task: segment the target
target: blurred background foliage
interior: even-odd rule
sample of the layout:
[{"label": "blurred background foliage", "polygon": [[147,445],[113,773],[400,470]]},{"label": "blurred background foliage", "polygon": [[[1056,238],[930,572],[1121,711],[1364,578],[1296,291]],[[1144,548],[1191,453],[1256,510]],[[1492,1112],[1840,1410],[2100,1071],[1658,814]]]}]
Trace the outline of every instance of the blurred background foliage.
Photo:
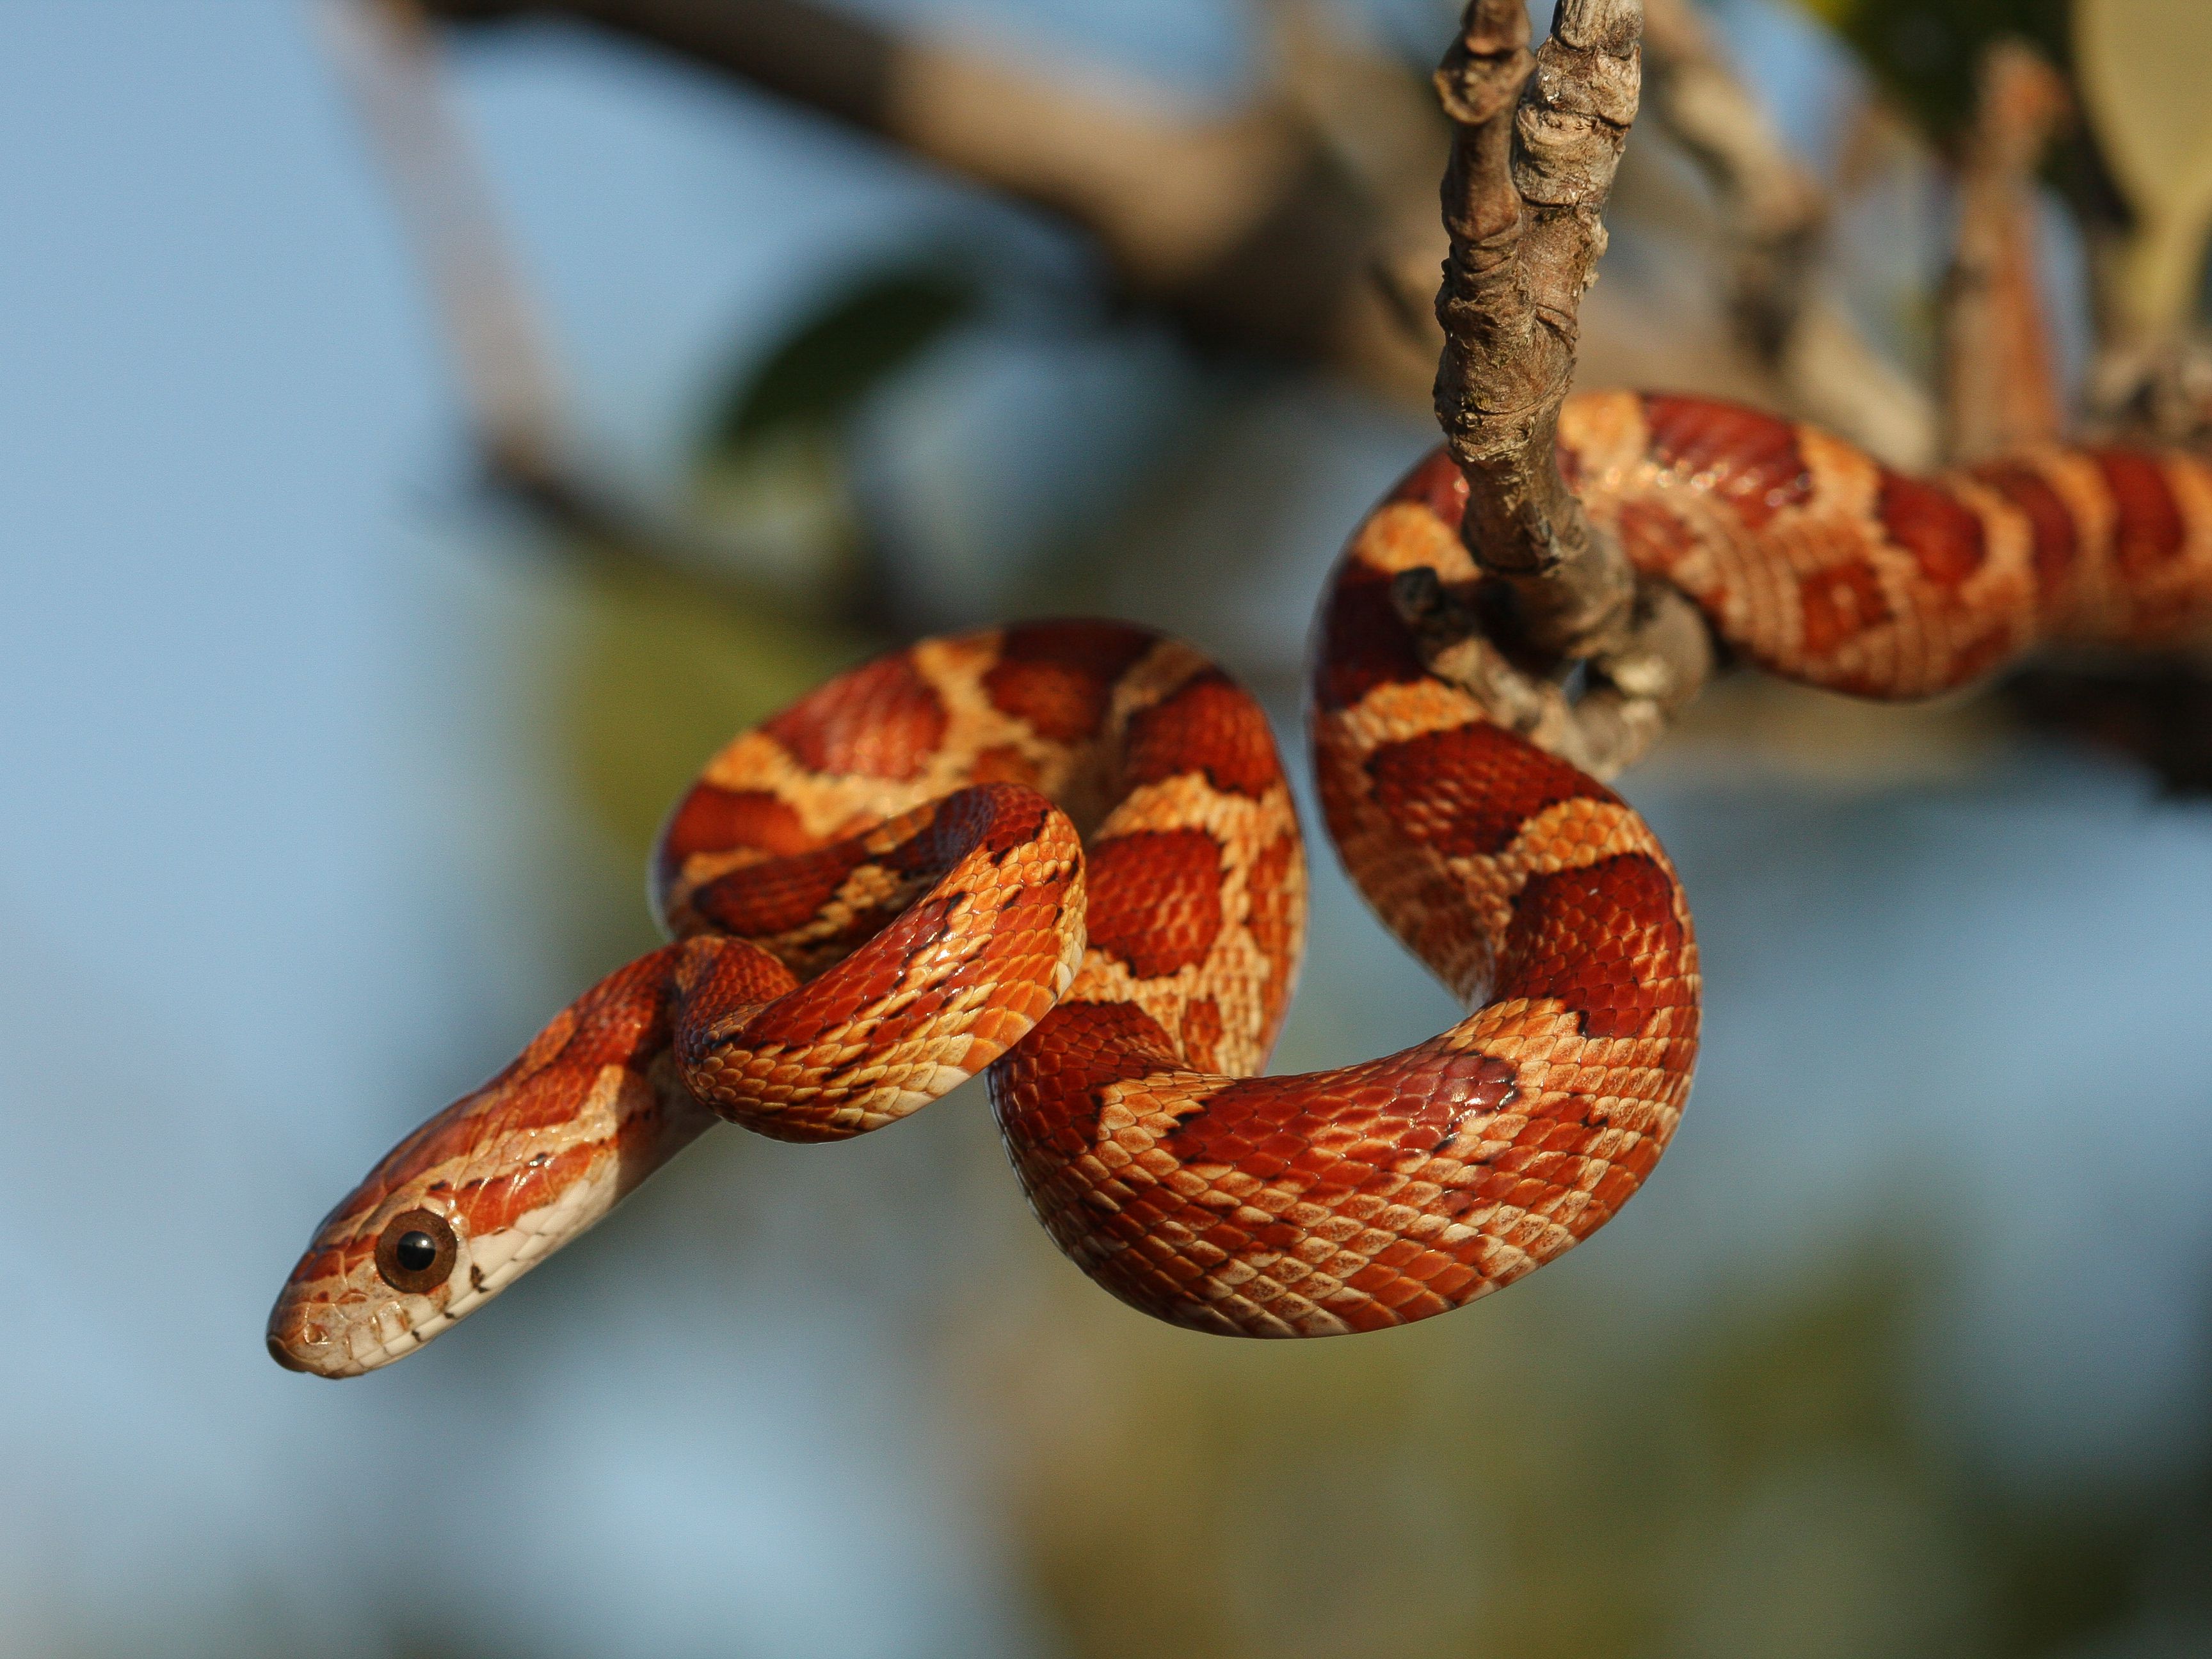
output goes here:
[{"label": "blurred background foliage", "polygon": [[1932,138],[1955,141],[1974,107],[1974,71],[1983,48],[1997,38],[2024,37],[2061,66],[2070,61],[2069,9],[2066,0],[1802,0],[1803,5],[1848,43],[1882,87]]},{"label": "blurred background foliage", "polygon": [[[1783,1286],[1719,1296],[1682,1318],[1611,1325],[1595,1310],[1505,1305],[1426,1350],[1367,1354],[1338,1345],[1305,1364],[1245,1367],[1235,1355],[1201,1352],[1148,1364],[1101,1334],[1080,1356],[1009,1357],[1010,1407],[1048,1413],[1014,1486],[1026,1555],[1079,1653],[1340,1656],[1471,1652],[1712,1656],[2051,1655],[2089,1651],[2131,1623],[2202,1632],[2209,1488],[2202,1463],[2177,1466],[2138,1489],[2025,1498],[1945,1441],[1901,1380],[1911,1376],[1932,1239],[1871,1238]],[[1059,1319],[1077,1331],[1089,1323],[1072,1294]]]},{"label": "blurred background foliage", "polygon": [[[377,900],[439,909],[293,1020],[320,1042],[383,1044],[301,1102],[299,1074],[240,1042],[242,1088],[132,1082],[184,1151],[115,1153],[148,1174],[112,1234],[138,1258],[191,1233],[200,1187],[236,1182],[234,1135],[295,1142],[256,1189],[255,1240],[187,1334],[201,1402],[144,1451],[125,1409],[35,1380],[18,1419],[82,1418],[118,1466],[98,1480],[31,1470],[0,1607],[24,1652],[1068,1656],[2160,1659],[2212,1651],[2212,1048],[2203,1015],[2212,814],[2158,800],[2148,774],[2020,735],[1972,703],[1910,715],[1731,685],[1629,787],[1684,868],[1710,957],[1711,1047],[1680,1141],[1646,1194],[1598,1241],[1494,1304],[1388,1337],[1284,1347],[1213,1341],[1152,1326],[1089,1286],[1024,1216],[977,1091],[835,1153],[714,1134],[589,1240],[418,1359],[328,1392],[273,1371],[253,1333],[299,1236],[384,1143],[502,1060],[577,986],[653,941],[638,872],[667,803],[727,735],[887,641],[1016,614],[1098,609],[1188,634],[1265,693],[1294,765],[1306,615],[1343,530],[1433,436],[1420,412],[1285,363],[1202,351],[1103,283],[1080,239],[748,93],[600,39],[550,27],[455,44],[455,88],[514,216],[594,455],[714,536],[732,582],[704,580],[619,522],[580,531],[421,485],[465,472],[436,419],[393,470],[401,515],[360,538],[382,606],[409,617],[386,673],[414,699],[389,742],[436,784],[388,811],[410,851]],[[1832,179],[1869,119],[1903,133],[1845,194],[1839,280],[1878,339],[1907,360],[1943,247],[1942,149],[1957,131],[1975,46],[2008,28],[2065,54],[2058,0],[1717,0],[1709,16],[1786,133]],[[1015,57],[1105,69],[1204,106],[1249,90],[1260,27],[1242,7],[878,3],[872,21],[965,28]],[[1584,359],[1592,383],[1699,363],[1711,300],[1694,185],[1639,131]],[[1315,944],[1279,1070],[1363,1059],[1431,1034],[1451,1006],[1368,919],[1317,842]],[[1335,24],[1419,74],[1443,40],[1447,7],[1345,2]],[[201,1527],[207,1480],[166,1449],[210,1437],[264,1528]],[[304,50],[283,64],[318,121],[336,98]],[[289,962],[257,910],[237,907],[253,955]],[[2053,280],[2087,303],[2062,234]],[[208,994],[249,1004],[243,968]],[[188,1588],[137,1564],[188,1560]]]}]

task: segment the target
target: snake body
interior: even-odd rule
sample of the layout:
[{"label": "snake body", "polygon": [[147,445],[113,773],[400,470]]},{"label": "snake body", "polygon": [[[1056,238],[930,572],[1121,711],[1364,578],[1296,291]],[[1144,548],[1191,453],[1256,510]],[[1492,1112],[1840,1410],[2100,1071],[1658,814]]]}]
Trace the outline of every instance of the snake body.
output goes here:
[{"label": "snake body", "polygon": [[[1358,527],[1323,596],[1310,726],[1322,814],[1349,872],[1383,921],[1471,1006],[1465,1020],[1400,1054],[1302,1077],[1259,1077],[1289,1006],[1305,933],[1305,872],[1297,817],[1264,713],[1191,646],[1119,622],[1050,622],[922,641],[841,676],[728,744],[673,810],[653,860],[654,902],[675,941],[614,972],[560,1012],[508,1068],[408,1136],[323,1223],[271,1314],[268,1342],[282,1364],[331,1376],[355,1375],[413,1351],[590,1224],[719,1115],[781,1139],[836,1140],[888,1124],[981,1071],[1029,1200],[1054,1239],[1099,1283],[1142,1310],[1200,1331],[1282,1337],[1381,1329],[1459,1306],[1555,1257],[1617,1212],[1658,1161],[1687,1097],[1699,1030],[1698,949],[1680,883],[1650,828],[1606,786],[1522,737],[1459,678],[1432,672],[1392,594],[1401,572],[1428,569],[1444,591],[1470,595],[1482,579],[1459,538],[1466,484],[1443,453],[1419,464]],[[1681,587],[1735,653],[1777,674],[1860,696],[1920,696],[1964,684],[2049,640],[2163,644],[2212,626],[2212,471],[2188,457],[2056,449],[1926,480],[1903,476],[1819,430],[1704,400],[1609,393],[1571,399],[1561,418],[1559,461],[1595,521],[1618,535],[1639,569]]]}]

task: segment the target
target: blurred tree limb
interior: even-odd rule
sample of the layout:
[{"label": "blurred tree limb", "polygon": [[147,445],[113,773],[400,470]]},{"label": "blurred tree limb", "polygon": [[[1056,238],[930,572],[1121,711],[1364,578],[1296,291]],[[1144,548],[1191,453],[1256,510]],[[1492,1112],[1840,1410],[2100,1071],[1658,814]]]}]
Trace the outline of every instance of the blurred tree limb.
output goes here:
[{"label": "blurred tree limb", "polygon": [[743,574],[742,550],[696,522],[613,489],[594,476],[570,428],[559,374],[533,300],[474,149],[444,94],[434,34],[416,0],[354,0],[327,9],[333,52],[392,182],[394,204],[424,269],[450,350],[475,452],[488,484],[558,532],[555,544],[571,556],[612,568],[644,568],[748,611],[765,611],[799,623],[807,607],[798,594]]},{"label": "blurred tree limb", "polygon": [[1224,117],[1192,119],[1135,98],[1111,96],[948,44],[899,34],[799,0],[426,0],[426,9],[452,22],[481,24],[533,15],[562,16],[658,46],[774,92],[879,137],[953,173],[1064,218],[1093,234],[1123,290],[1169,313],[1198,341],[1322,361],[1370,385],[1405,386],[1423,355],[1404,339],[1367,269],[1379,222],[1375,203],[1321,143],[1290,100],[1273,96]]},{"label": "blurred tree limb", "polygon": [[1738,347],[1773,380],[1776,401],[1791,412],[1844,433],[1898,465],[1925,465],[1936,457],[1936,427],[1930,399],[1869,344],[1822,282],[1832,204],[1826,188],[1784,141],[1754,95],[1729,66],[1693,0],[1646,0],[1644,51],[1646,96],[1655,119],[1700,168],[1717,199],[1718,225],[1729,268],[1729,310]]},{"label": "blurred tree limb", "polygon": [[457,379],[480,450],[494,471],[520,478],[550,480],[570,447],[550,353],[482,170],[444,95],[434,64],[436,46],[418,9],[406,0],[362,0],[329,11],[338,62],[394,184],[394,200],[422,262],[454,359]]},{"label": "blurred tree limb", "polygon": [[[1198,345],[1310,362],[1407,403],[1426,392],[1440,342],[1427,302],[1444,247],[1431,192],[1449,141],[1414,76],[1340,39],[1311,0],[1270,0],[1273,77],[1242,109],[1194,118],[1139,94],[1100,89],[950,42],[898,32],[805,0],[425,0],[426,11],[459,26],[559,17],[661,49],[860,128],[976,185],[1043,209],[1092,235],[1121,292],[1165,313]],[[1826,200],[1710,41],[1689,0],[1652,0],[1650,51],[1655,118],[1686,150],[1713,187],[1731,261],[1736,349],[1781,406],[1832,425],[1902,465],[1932,459],[1931,401],[1871,348],[1816,280]]]},{"label": "blurred tree limb", "polygon": [[[1039,206],[1093,235],[1121,293],[1170,317],[1198,345],[1304,362],[1397,397],[1409,397],[1443,341],[1419,297],[1447,249],[1427,193],[1449,138],[1399,65],[1345,46],[1308,0],[1275,0],[1273,78],[1241,110],[1196,118],[1139,95],[1112,93],[793,0],[359,0],[385,17],[416,65],[381,91],[383,143],[441,296],[489,473],[509,493],[562,528],[571,551],[659,568],[745,606],[806,607],[735,572],[749,561],[706,527],[595,488],[568,442],[542,338],[457,129],[406,77],[428,74],[425,15],[460,26],[562,16],[670,51],[832,116],[993,191]],[[1790,155],[1689,0],[1648,0],[1644,64],[1651,121],[1688,155],[1710,190],[1734,347],[1772,405],[1837,428],[1899,465],[1984,453],[2057,428],[2062,417],[2034,261],[2035,165],[2057,94],[2018,66],[1985,71],[1958,151],[1961,210],[1954,273],[1943,301],[1940,405],[1870,346],[1823,285],[1831,207],[1826,189]],[[1494,568],[1520,589],[1517,623],[1534,653],[1596,653],[1596,693],[1577,704],[1585,763],[1611,771],[1655,735],[1663,703],[1685,697],[1704,672],[1702,634],[1675,623],[1653,634],[1666,599],[1641,594],[1526,463],[1498,497],[1513,534],[1482,538]],[[2212,376],[2200,349],[2116,352],[2109,331],[2091,407],[2113,436],[2189,441],[2212,432]],[[1440,652],[1469,623],[1437,595],[1407,595]],[[1540,675],[1525,688],[1549,720],[1562,704],[1557,684]],[[1530,313],[1564,318],[1571,370],[1573,306]],[[1570,36],[1589,7],[1563,6]],[[2166,0],[2093,0],[2124,9]],[[1582,574],[1555,580],[1547,561]]]},{"label": "blurred tree limb", "polygon": [[2062,438],[2069,426],[2053,359],[2048,311],[2039,272],[2040,246],[2037,172],[2050,139],[2071,111],[2064,82],[2039,53],[2021,39],[2008,37],[1992,43],[1983,56],[1974,119],[1965,142],[1959,177],[1959,222],[1942,304],[1942,380],[1945,455],[1953,463],[1979,460]]}]

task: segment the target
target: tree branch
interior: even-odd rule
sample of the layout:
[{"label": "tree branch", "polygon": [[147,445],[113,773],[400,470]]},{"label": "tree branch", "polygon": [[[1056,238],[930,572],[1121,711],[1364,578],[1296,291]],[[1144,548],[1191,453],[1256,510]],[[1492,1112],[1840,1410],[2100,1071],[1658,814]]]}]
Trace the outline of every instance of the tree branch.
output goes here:
[{"label": "tree branch", "polygon": [[[1607,241],[1600,216],[1636,111],[1642,0],[1559,0],[1551,38],[1532,58],[1524,0],[1471,0],[1436,82],[1455,137],[1441,197],[1450,249],[1436,308],[1446,337],[1435,388],[1438,420],[1471,489],[1462,534],[1475,562],[1512,592],[1518,643],[1555,665],[1551,678],[1528,677],[1487,641],[1480,607],[1454,602],[1434,583],[1401,582],[1395,596],[1432,665],[1486,699],[1528,702],[1516,724],[1595,770],[1614,771],[1642,752],[1710,672],[1711,646],[1701,618],[1671,586],[1638,582],[1620,547],[1592,524],[1558,470],[1557,417],[1572,379],[1579,305]],[[1574,659],[1589,661],[1592,689],[1568,710],[1557,667]]]},{"label": "tree branch", "polygon": [[343,0],[326,9],[334,54],[390,176],[396,210],[428,276],[436,313],[451,349],[471,438],[486,483],[554,532],[553,546],[584,563],[647,568],[736,609],[772,611],[796,617],[807,607],[804,597],[741,573],[745,549],[699,526],[620,495],[586,475],[573,442],[557,377],[520,263],[503,232],[475,150],[445,95],[434,40],[415,0]]},{"label": "tree branch", "polygon": [[1108,95],[945,43],[898,34],[804,0],[422,0],[428,9],[453,23],[487,24],[536,16],[567,18],[653,46],[772,91],[885,139],[949,172],[1063,217],[1096,236],[1122,289],[1164,310],[1200,343],[1329,361],[1373,383],[1403,376],[1402,343],[1375,322],[1383,303],[1369,276],[1380,215],[1366,191],[1331,160],[1290,100],[1273,98],[1221,118],[1185,118],[1134,98]]},{"label": "tree branch", "polygon": [[1456,130],[1442,198],[1450,248],[1436,307],[1446,337],[1436,386],[1436,410],[1448,444],[1474,489],[1463,534],[1479,565],[1513,584],[1531,641],[1545,651],[1583,658],[1620,635],[1632,601],[1633,580],[1624,556],[1595,532],[1559,474],[1553,458],[1559,410],[1571,381],[1578,309],[1606,237],[1599,216],[1635,109],[1638,76],[1637,0],[1565,0],[1540,58],[1531,58],[1524,0],[1474,0],[1436,77],[1440,98]]},{"label": "tree branch", "polygon": [[1646,0],[1644,47],[1646,104],[1656,121],[1689,154],[1720,198],[1734,262],[1731,302],[1740,335],[1761,362],[1778,362],[1800,322],[1829,214],[1826,191],[1783,143],[1755,99],[1723,59],[1704,21],[1688,0]]},{"label": "tree branch", "polygon": [[560,472],[568,447],[556,375],[517,264],[502,234],[484,178],[442,92],[432,40],[418,8],[408,0],[349,0],[327,10],[337,62],[392,179],[395,204],[422,262],[447,333],[477,447],[494,473],[544,486]]}]

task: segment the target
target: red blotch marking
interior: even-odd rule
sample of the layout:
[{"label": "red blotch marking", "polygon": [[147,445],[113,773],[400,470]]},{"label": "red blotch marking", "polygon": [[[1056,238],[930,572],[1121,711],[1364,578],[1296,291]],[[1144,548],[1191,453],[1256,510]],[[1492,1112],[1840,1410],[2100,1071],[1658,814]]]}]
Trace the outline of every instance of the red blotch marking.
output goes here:
[{"label": "red blotch marking", "polygon": [[1498,726],[1474,722],[1380,747],[1366,762],[1377,801],[1404,831],[1446,856],[1494,855],[1509,846],[1529,818],[1552,805],[1571,799],[1615,800],[1612,793],[1589,775]]},{"label": "red blotch marking", "polygon": [[1247,913],[1244,926],[1268,963],[1267,978],[1262,991],[1263,1041],[1271,1042],[1285,1008],[1298,957],[1296,903],[1291,887],[1292,872],[1302,854],[1297,836],[1287,835],[1269,844],[1255,859],[1246,878]]},{"label": "red blotch marking", "polygon": [[1651,394],[1643,398],[1651,454],[1660,466],[1700,480],[1708,491],[1729,505],[1749,529],[1760,528],[1784,509],[1804,503],[1811,495],[1814,481],[1802,457],[1792,422],[1733,404],[1684,397]]},{"label": "red blotch marking", "polygon": [[924,847],[918,837],[913,861],[900,867],[950,867],[974,846],[995,858],[1039,839],[1054,808],[1050,801],[1033,790],[1010,783],[978,784],[940,801],[931,828],[932,843]]},{"label": "red blotch marking", "polygon": [[[908,978],[908,963],[938,948],[952,928],[951,900],[940,893],[931,893],[890,918],[888,925],[830,969],[772,1003],[745,1024],[743,1036],[747,1047],[765,1048],[780,1043],[793,1049],[811,1046],[830,1030],[848,1024],[864,1009],[887,998]],[[946,987],[906,1002],[896,1013],[877,1024],[872,1040],[879,1048],[943,1007]]]},{"label": "red blotch marking", "polygon": [[[1404,476],[1385,498],[1386,502],[1418,502],[1456,532],[1462,524],[1469,493],[1467,480],[1447,448],[1440,447],[1432,451]],[[1567,452],[1561,450],[1563,461]]]},{"label": "red blotch marking", "polygon": [[1923,577],[1931,583],[1954,587],[1979,570],[1986,557],[1986,530],[1978,513],[1941,487],[1883,468],[1881,471],[1876,512],[1890,540],[1912,555]]},{"label": "red blotch marking", "polygon": [[801,928],[829,902],[857,866],[878,861],[854,842],[851,841],[792,859],[771,860],[743,867],[702,884],[690,896],[690,908],[704,921],[727,934],[771,939]]},{"label": "red blotch marking", "polygon": [[731,791],[700,782],[683,798],[662,830],[655,859],[664,890],[679,875],[685,861],[695,854],[750,849],[784,856],[802,852],[813,844],[795,810],[774,794],[761,791]]},{"label": "red blotch marking", "polygon": [[1413,635],[1398,614],[1390,597],[1390,579],[1371,567],[1348,558],[1342,566],[1328,595],[1319,637],[1321,668],[1316,679],[1316,699],[1325,711],[1349,708],[1381,684],[1418,683],[1425,672],[1415,649]]},{"label": "red blotch marking", "polygon": [[1155,636],[1128,625],[1103,621],[1079,621],[1024,625],[1008,629],[1002,639],[997,660],[982,681],[994,707],[1026,722],[1043,738],[1062,743],[1081,742],[1097,735],[1108,714],[1113,687],[1122,673],[1152,648]]},{"label": "red blotch marking", "polygon": [[1222,927],[1220,846],[1202,830],[1139,831],[1099,842],[1087,851],[1089,944],[1128,965],[1139,979],[1170,975],[1203,961]]},{"label": "red blotch marking", "polygon": [[1993,669],[2010,653],[2014,643],[2008,629],[2001,623],[1958,649],[1954,654],[1951,667],[1944,683],[1948,685],[1960,685],[1977,678]]},{"label": "red blotch marking", "polygon": [[1581,868],[1532,877],[1516,900],[1495,998],[1554,999],[1578,1014],[1584,1033],[1594,1037],[1628,1037],[1642,1032],[1651,1016],[1662,1008],[1693,1006],[1694,992],[1682,975],[1686,933],[1676,913],[1674,884],[1661,864],[1645,854],[1612,856]]},{"label": "red blotch marking", "polygon": [[1856,558],[1810,573],[1800,579],[1799,593],[1802,622],[1802,644],[1808,654],[1824,657],[1844,642],[1892,618],[1892,612],[1881,592],[1877,571],[1864,558]]},{"label": "red blotch marking", "polygon": [[1187,1063],[1194,1068],[1212,1072],[1218,1069],[1218,1050],[1224,1028],[1218,1004],[1212,999],[1196,999],[1188,1004],[1183,1012],[1181,1032],[1182,1048]]},{"label": "red blotch marking", "polygon": [[[546,1029],[549,1035],[567,1022],[556,1056],[559,1063],[592,1068],[618,1063],[642,1070],[643,1061],[667,1041],[667,1021],[672,989],[672,975],[684,946],[670,945],[652,951],[614,971],[579,997]],[[535,1057],[536,1044],[516,1063],[520,1066]]]},{"label": "red blotch marking", "polygon": [[[1237,1080],[1210,1097],[1163,1142],[1163,1149],[1187,1164],[1227,1165],[1261,1181],[1287,1181],[1306,1200],[1327,1206],[1340,1200],[1407,1154],[1433,1154],[1470,1118],[1499,1111],[1515,1100],[1516,1073],[1511,1063],[1480,1053],[1451,1051],[1433,1041],[1400,1055],[1327,1073]],[[1291,1249],[1304,1236],[1292,1223],[1277,1223],[1284,1236],[1271,1239],[1261,1227],[1258,1241],[1273,1248]]]},{"label": "red blotch marking", "polygon": [[[1013,786],[991,785],[967,788],[915,816],[929,815],[917,833],[869,860],[914,878],[902,891],[857,915],[830,947],[858,945],[842,961],[764,1008],[744,1029],[747,1044],[804,1046],[916,980],[916,964],[928,965],[934,979],[877,1019],[872,1042],[879,1051],[940,1017],[949,1001],[1002,981],[1029,984],[1058,957],[1057,939],[1072,866],[1053,872],[1036,866],[1008,875],[982,867],[1038,839],[1052,809],[1042,797]],[[980,908],[988,919],[988,933],[979,949],[948,969],[931,959],[954,928],[978,926]],[[941,874],[948,878],[902,907],[901,901]],[[847,1065],[866,1065],[864,1054]]]},{"label": "red blotch marking", "polygon": [[976,782],[1006,782],[1036,788],[1042,777],[1036,764],[1019,749],[1009,744],[984,749],[978,753],[970,772]]},{"label": "red blotch marking", "polygon": [[1618,520],[1618,533],[1624,550],[1637,569],[1654,574],[1668,574],[1698,548],[1698,537],[1662,501],[1632,497],[1621,507]]},{"label": "red blotch marking", "polygon": [[794,989],[797,982],[788,969],[772,955],[749,941],[731,938],[701,938],[684,944],[676,977],[680,1024],[696,1025],[719,1019],[735,1009],[758,1006]]},{"label": "red blotch marking", "polygon": [[2146,575],[2177,557],[2186,543],[2186,530],[2179,505],[2158,462],[2154,458],[2135,452],[2108,450],[2092,453],[2116,505],[2115,554],[2119,570],[2130,577]]},{"label": "red blotch marking", "polygon": [[872,865],[908,878],[871,908],[859,911],[834,944],[855,945],[874,936],[909,900],[919,885],[951,871],[972,849],[999,856],[1038,838],[1053,808],[1045,798],[1021,786],[981,783],[807,854],[744,866],[702,884],[690,898],[691,910],[727,934],[768,939],[799,929],[813,920],[856,870]]},{"label": "red blotch marking", "polygon": [[917,775],[943,738],[948,720],[941,701],[907,654],[900,653],[871,663],[837,678],[763,723],[759,729],[783,746],[801,765],[814,772],[902,780]]},{"label": "red blotch marking", "polygon": [[1159,781],[1184,773],[1202,772],[1216,788],[1256,799],[1281,781],[1281,771],[1267,719],[1253,699],[1217,669],[1195,677],[1170,696],[1134,715],[1130,723],[1125,773],[1133,785]]},{"label": "red blotch marking", "polygon": [[2047,601],[2059,590],[2079,561],[2079,532],[2074,513],[2046,478],[2035,468],[2021,463],[1997,463],[1975,468],[1972,475],[1999,493],[2027,518],[2031,528],[2033,568],[2039,597]]},{"label": "red blotch marking", "polygon": [[559,1061],[510,1083],[489,1085],[483,1093],[498,1095],[496,1103],[467,1119],[467,1132],[449,1140],[438,1161],[473,1150],[507,1133],[560,1127],[573,1121],[586,1099],[602,1069],[599,1064]]},{"label": "red blotch marking", "polygon": [[510,1132],[565,1125],[580,1111],[604,1067],[616,1064],[641,1073],[671,1041],[675,967],[684,946],[670,945],[649,953],[611,973],[556,1015],[515,1060],[484,1085],[447,1108],[393,1148],[363,1183],[354,1214],[372,1211],[394,1190],[434,1166],[471,1155]]},{"label": "red blotch marking", "polygon": [[1091,1151],[1099,1109],[1098,1093],[1112,1084],[1154,1073],[1187,1069],[1165,1031],[1136,1004],[1073,1000],[1059,1003],[1021,1043],[994,1067],[990,1082],[994,1107],[1020,1158],[1039,1150],[1065,1161]]}]

